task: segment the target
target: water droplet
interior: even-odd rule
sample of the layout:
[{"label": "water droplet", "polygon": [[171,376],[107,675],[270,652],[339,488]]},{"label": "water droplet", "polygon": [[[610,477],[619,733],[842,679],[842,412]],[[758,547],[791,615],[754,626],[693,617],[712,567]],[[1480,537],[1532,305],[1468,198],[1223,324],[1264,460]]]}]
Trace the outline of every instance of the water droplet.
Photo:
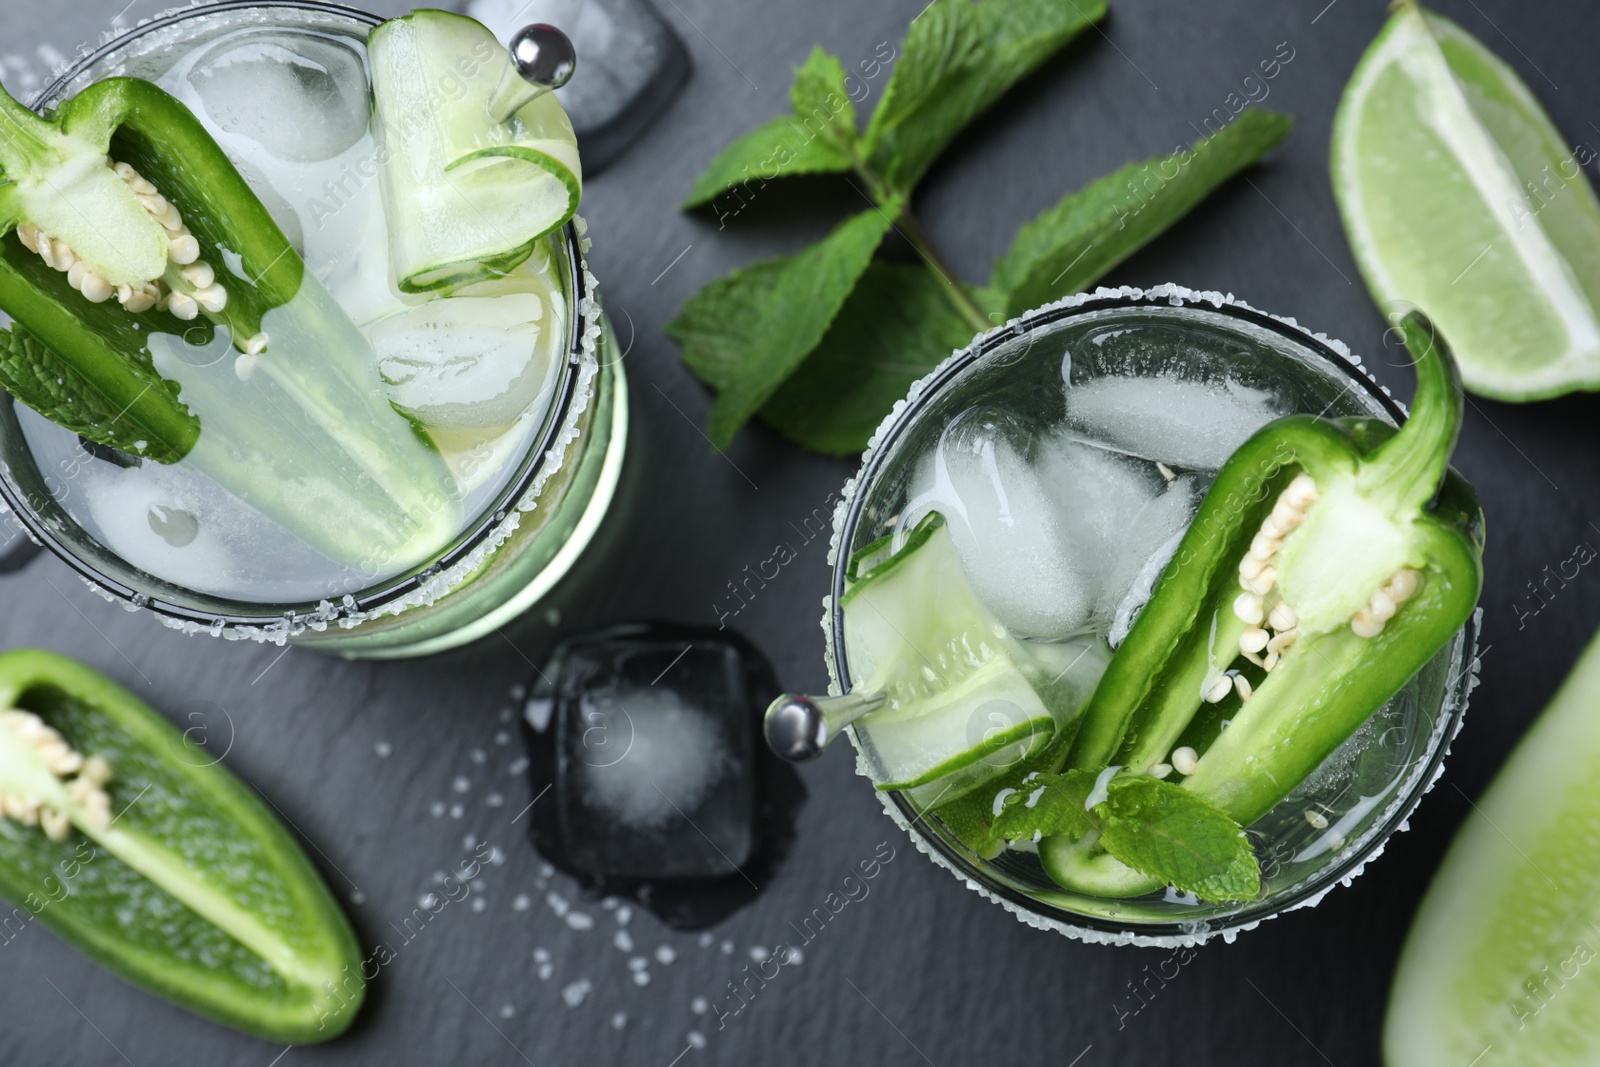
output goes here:
[{"label": "water droplet", "polygon": [[547,962],[539,965],[537,972],[537,977],[541,980],[547,980],[553,976],[554,968],[552,963]]},{"label": "water droplet", "polygon": [[549,962],[552,958],[550,952],[542,947],[534,949],[533,957],[536,963],[540,963]]},{"label": "water droplet", "polygon": [[664,965],[670,965],[676,960],[677,956],[676,950],[670,945],[663,944],[657,947],[654,954],[657,961]]},{"label": "water droplet", "polygon": [[459,803],[450,805],[449,814],[452,819],[461,819],[465,812],[464,806]]},{"label": "water droplet", "polygon": [[392,744],[386,741],[377,741],[374,746],[374,752],[380,758],[387,758],[392,755],[393,749]]},{"label": "water droplet", "polygon": [[504,802],[504,796],[496,791],[487,795],[485,799],[486,806],[493,808],[497,808],[503,806]]},{"label": "water droplet", "polygon": [[531,906],[531,898],[526,894],[519,894],[512,900],[512,908],[516,911],[527,911]]},{"label": "water droplet", "polygon": [[487,903],[483,897],[479,896],[473,899],[471,903],[471,909],[475,912],[480,913],[486,910]]},{"label": "water droplet", "polygon": [[473,849],[476,845],[478,840],[474,834],[467,834],[463,839],[463,848],[469,850]]},{"label": "water droplet", "polygon": [[700,935],[698,939],[698,943],[701,948],[705,948],[709,947],[713,944],[715,939],[713,935],[708,932]]},{"label": "water droplet", "polygon": [[628,931],[624,929],[620,929],[616,931],[613,940],[613,944],[620,951],[625,953],[633,951],[634,943],[632,938]]},{"label": "water droplet", "polygon": [[481,765],[485,763],[487,759],[487,755],[486,751],[480,748],[474,748],[470,753],[470,758],[473,763]]},{"label": "water droplet", "polygon": [[621,905],[616,912],[616,921],[618,925],[625,926],[631,921],[632,913],[632,908],[626,905]]},{"label": "water droplet", "polygon": [[709,1004],[706,998],[702,996],[697,996],[692,1001],[690,1006],[693,1013],[703,1015],[707,1013],[709,1009]]},{"label": "water droplet", "polygon": [[419,898],[419,906],[425,909],[431,910],[438,898],[432,893],[426,893]]},{"label": "water droplet", "polygon": [[641,971],[647,968],[649,964],[648,958],[641,956],[636,956],[629,959],[628,966],[630,970],[636,972]]},{"label": "water droplet", "polygon": [[500,1009],[500,1016],[505,1019],[511,1019],[515,1014],[515,1008],[510,1004],[505,1004]]},{"label": "water droplet", "polygon": [[511,735],[508,731],[502,730],[496,733],[494,737],[494,744],[502,746],[508,744],[511,740]]},{"label": "water droplet", "polygon": [[592,990],[592,983],[586,979],[581,979],[564,987],[562,991],[562,997],[569,1008],[575,1008],[582,1004]]},{"label": "water droplet", "polygon": [[734,943],[730,940],[721,941],[720,950],[723,955],[732,955],[735,949]]},{"label": "water droplet", "polygon": [[431,805],[430,810],[431,814],[436,818],[444,816],[447,810],[446,804],[441,801],[436,801]]},{"label": "water droplet", "polygon": [[359,889],[351,890],[350,897],[351,902],[358,905],[365,903],[367,898],[365,893]]},{"label": "water droplet", "polygon": [[570,928],[580,931],[586,931],[594,928],[594,920],[590,915],[580,912],[570,912],[565,917],[565,921]]},{"label": "water droplet", "polygon": [[464,776],[457,776],[452,783],[452,788],[459,793],[465,793],[469,791],[471,787],[471,781]]},{"label": "water droplet", "polygon": [[765,947],[757,945],[748,948],[747,953],[750,959],[754,962],[760,963],[771,957],[771,951]]},{"label": "water droplet", "polygon": [[646,970],[641,970],[633,972],[633,980],[636,985],[641,987],[649,984],[651,980],[650,973]]},{"label": "water droplet", "polygon": [[697,1049],[705,1048],[707,1041],[706,1037],[698,1031],[690,1031],[686,1037],[690,1045]]},{"label": "water droplet", "polygon": [[619,1031],[625,1028],[627,1021],[627,1014],[619,1011],[614,1014],[611,1019],[611,1024],[612,1028]]},{"label": "water droplet", "polygon": [[519,757],[508,766],[508,772],[513,775],[519,775],[525,772],[530,765],[528,758],[524,757]]}]

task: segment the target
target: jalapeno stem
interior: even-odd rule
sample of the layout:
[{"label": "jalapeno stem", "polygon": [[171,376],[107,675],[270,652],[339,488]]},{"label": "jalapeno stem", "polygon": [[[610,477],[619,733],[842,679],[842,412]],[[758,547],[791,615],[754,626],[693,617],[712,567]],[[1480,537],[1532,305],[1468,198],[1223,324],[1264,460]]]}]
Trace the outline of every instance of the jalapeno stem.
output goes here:
[{"label": "jalapeno stem", "polygon": [[1395,514],[1419,511],[1437,494],[1458,436],[1463,415],[1464,401],[1458,367],[1442,337],[1423,313],[1412,311],[1399,324],[1407,347],[1414,355],[1418,383],[1408,419],[1396,435],[1376,448],[1363,464],[1359,478],[1360,489],[1373,500],[1389,503]]}]

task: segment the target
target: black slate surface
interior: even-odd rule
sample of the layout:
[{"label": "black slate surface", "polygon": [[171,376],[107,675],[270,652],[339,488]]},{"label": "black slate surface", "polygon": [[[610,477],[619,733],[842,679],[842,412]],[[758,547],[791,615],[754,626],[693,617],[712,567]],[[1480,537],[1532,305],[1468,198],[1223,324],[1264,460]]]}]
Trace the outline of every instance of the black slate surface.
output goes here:
[{"label": "black slate surface", "polygon": [[[559,634],[644,616],[713,624],[724,584],[789,540],[800,554],[733,622],[769,652],[787,686],[824,684],[817,613],[827,580],[822,543],[798,544],[795,531],[847,478],[852,464],[803,455],[761,428],[748,431],[719,459],[699,433],[709,403],[660,329],[686,296],[733,265],[796,248],[860,202],[848,187],[816,182],[770,191],[726,230],[675,209],[698,169],[725,141],[783,108],[792,66],[818,41],[852,63],[897,40],[923,0],[795,0],[784,4],[666,0],[659,5],[694,57],[695,75],[655,131],[585,190],[597,272],[628,349],[635,435],[621,502],[598,543],[543,609],[474,647],[423,662],[351,665],[299,651],[179,637],[97,598],[48,556],[0,582],[0,647],[39,645],[84,658],[209,737],[233,769],[269,796],[303,836],[367,942],[397,945],[354,1032],[330,1046],[286,1049],[229,1033],[127,987],[34,926],[0,944],[0,1063],[15,1064],[624,1063],[1017,1064],[1374,1064],[1390,973],[1413,909],[1454,828],[1600,622],[1600,581],[1586,569],[1533,615],[1527,590],[1584,542],[1600,544],[1593,492],[1595,397],[1517,407],[1473,400],[1457,462],[1483,493],[1490,527],[1482,683],[1443,782],[1368,874],[1320,905],[1193,954],[1086,946],[1024,927],[912,851],[839,750],[803,772],[809,792],[792,855],[755,904],[720,925],[709,948],[636,912],[627,928],[640,955],[668,944],[677,956],[639,987],[614,943],[615,913],[590,900],[575,904],[596,926],[576,931],[550,909],[544,892],[575,895],[561,876],[541,888],[541,865],[511,820],[531,799],[507,767],[519,753],[502,708]],[[1019,224],[1093,176],[1181,143],[1283,41],[1295,52],[1265,103],[1294,112],[1300,125],[1278,154],[1115,272],[1113,283],[1175,282],[1227,291],[1348,341],[1403,396],[1409,374],[1381,362],[1383,322],[1360,285],[1325,176],[1330,122],[1340,88],[1383,16],[1375,0],[1115,0],[1111,19],[1017,91],[934,169],[919,199],[927,229],[961,274],[981,279]],[[1520,70],[1573,142],[1600,143],[1591,77],[1597,14],[1580,0],[1527,7],[1512,0],[1436,0]],[[68,52],[108,24],[126,0],[3,0],[0,39],[10,86],[44,67],[37,45]],[[754,946],[773,948],[883,842],[895,851],[876,878],[735,1017],[694,1014],[693,998],[723,1001]],[[471,900],[450,905],[408,943],[391,926],[481,841],[504,854]],[[561,989],[583,978],[594,988],[579,1008],[564,1005]],[[159,0],[135,0],[125,19],[151,15]],[[540,980],[535,950],[550,952],[552,977]]]}]

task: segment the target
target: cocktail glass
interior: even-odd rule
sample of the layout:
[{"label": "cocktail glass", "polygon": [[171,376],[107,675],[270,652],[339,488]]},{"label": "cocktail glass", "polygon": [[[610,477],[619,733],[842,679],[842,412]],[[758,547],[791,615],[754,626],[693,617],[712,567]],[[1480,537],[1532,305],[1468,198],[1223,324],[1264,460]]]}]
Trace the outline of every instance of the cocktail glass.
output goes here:
[{"label": "cocktail glass", "polygon": [[[851,555],[903,524],[918,467],[954,420],[977,407],[1042,435],[1061,425],[1066,390],[1107,375],[1138,377],[1161,373],[1269,394],[1289,413],[1375,417],[1397,424],[1405,412],[1341,344],[1217,294],[1164,286],[1151,289],[1098,290],[1045,306],[980,337],[920,381],[879,429],[835,514],[832,594],[823,620],[832,700],[815,703],[831,721],[859,713],[866,698],[853,693],[845,613],[840,606]],[[1416,677],[1289,797],[1247,830],[1262,866],[1262,894],[1249,902],[1208,902],[1171,890],[1134,899],[1102,898],[1069,891],[1052,882],[1025,843],[987,859],[966,845],[936,810],[920,810],[908,792],[879,791],[886,812],[932,860],[1027,924],[1093,942],[1180,946],[1237,934],[1285,911],[1317,904],[1331,888],[1354,878],[1380,853],[1436,780],[1476,679],[1476,616]],[[850,726],[861,774],[872,777],[871,762]],[[828,731],[804,738],[791,729],[800,756]],[[1121,437],[1104,445],[1112,450],[1132,448]]]},{"label": "cocktail glass", "polygon": [[[122,507],[90,487],[95,465],[119,461],[0,395],[0,495],[33,537],[55,552],[106,598],[150,612],[164,624],[184,632],[299,644],[347,656],[383,658],[422,655],[457,646],[492,632],[537,602],[570,568],[597,530],[616,489],[628,433],[627,391],[617,346],[584,259],[586,230],[580,220],[543,240],[535,254],[553,311],[540,344],[549,369],[536,398],[499,437],[473,433],[441,445],[451,472],[440,493],[460,506],[464,520],[426,556],[394,566],[377,545],[370,562],[336,565],[296,550],[281,561],[284,535],[261,533],[245,568],[237,540],[224,567],[157,547],[156,560],[120,548],[130,527],[148,542],[145,526],[178,543],[207,531],[214,515],[184,513],[138,496]],[[380,18],[347,8],[302,0],[276,3],[221,3],[155,18],[85,56],[40,94],[33,107],[44,112],[103,77],[128,74],[171,86],[197,55],[246,33],[279,33],[256,50],[268,59],[285,42],[313,72],[340,71],[331,53],[359,55],[358,79],[366,79],[364,42]],[[330,218],[344,226],[376,202],[378,159],[371,131],[357,129],[355,141],[336,156],[280,169],[294,180],[264,180],[256,160],[235,158],[280,222],[310,245]],[[363,258],[324,257],[319,274],[345,272],[381,290],[388,265],[386,246],[380,243]],[[307,131],[284,127],[281,140],[293,144]],[[196,112],[216,135],[218,120],[200,107]],[[381,214],[365,235],[381,242]]]}]

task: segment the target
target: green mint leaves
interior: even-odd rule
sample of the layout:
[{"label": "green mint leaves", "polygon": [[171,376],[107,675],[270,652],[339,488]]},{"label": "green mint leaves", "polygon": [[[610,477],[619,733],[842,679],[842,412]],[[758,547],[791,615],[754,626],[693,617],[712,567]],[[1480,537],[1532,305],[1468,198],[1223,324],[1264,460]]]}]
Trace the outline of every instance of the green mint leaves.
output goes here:
[{"label": "green mint leaves", "polygon": [[[817,47],[795,74],[790,113],[730,143],[698,178],[684,208],[708,207],[723,226],[777,178],[806,174],[847,174],[863,194],[865,210],[798,256],[761,262],[714,282],[689,300],[669,328],[690,371],[719,393],[708,432],[715,447],[726,447],[743,424],[756,415],[802,447],[837,456],[858,452],[909,385],[979,333],[1029,308],[1083,289],[1170,226],[1227,179],[1257,160],[1286,137],[1292,121],[1285,115],[1248,109],[1221,131],[1171,155],[1135,163],[1087,185],[1024,227],[984,288],[975,289],[955,278],[930,245],[909,209],[910,196],[929,167],[966,127],[1015,84],[1105,15],[1104,0],[937,0],[912,22],[888,82],[862,133],[842,62]],[[920,262],[907,265],[873,261],[877,248],[892,227],[917,250]]]},{"label": "green mint leaves", "polygon": [[1035,775],[1003,799],[991,830],[996,836],[1012,840],[1062,835],[1076,841],[1098,830],[1097,845],[1126,866],[1201,898],[1214,901],[1254,899],[1261,892],[1259,863],[1242,828],[1227,815],[1179,785],[1142,775],[1121,775],[1110,780],[1104,800],[1086,810],[1099,774],[1075,769],[1061,774]]},{"label": "green mint leaves", "polygon": [[1243,829],[1227,815],[1179,785],[1144,776],[1131,776],[1115,780],[1108,793],[1099,845],[1127,866],[1208,900],[1250,900],[1260,894],[1260,874],[1258,862]]},{"label": "green mint leaves", "polygon": [[968,0],[938,0],[911,23],[898,64],[862,141],[870,169],[891,189],[908,193],[953,139],[1012,86],[1107,12],[1104,0],[988,0],[976,6]]},{"label": "green mint leaves", "polygon": [[710,419],[710,438],[721,447],[765,404],[822,339],[891,225],[891,215],[875,208],[850,218],[821,242],[792,257],[764,263],[721,279],[693,298],[667,330],[685,349],[685,362],[701,379],[721,385]]},{"label": "green mint leaves", "polygon": [[1007,319],[1067,293],[1081,291],[1173,224],[1220,185],[1280,143],[1289,134],[1293,120],[1281,113],[1248,109],[1220,131],[1175,154],[1132,163],[1072,193],[1019,231],[1005,257],[997,264],[989,287],[1005,295],[1004,309]]},{"label": "green mint leaves", "polygon": [[1069,770],[1059,774],[1039,774],[1028,779],[1004,799],[993,824],[993,833],[1008,840],[1032,839],[1036,836],[1066,836],[1076,841],[1098,828],[1098,821],[1085,806],[1099,776],[1093,771]]},{"label": "green mint leaves", "polygon": [[[110,405],[91,382],[76,368],[17,324],[0,330],[0,387],[41,415],[91,441],[169,464],[179,460],[188,449],[160,439],[157,435],[128,419],[126,410]],[[189,423],[193,434],[198,435],[198,421],[176,400],[177,386],[162,379],[150,368],[140,367],[138,373],[149,378],[148,388],[173,394],[173,406]]]},{"label": "green mint leaves", "polygon": [[841,61],[817,47],[804,66],[798,69],[790,100],[794,114],[776,119],[733,142],[712,160],[682,207],[687,209],[707,205],[723,193],[741,186],[758,188],[781,175],[847,173],[856,167],[856,113],[848,91]]}]

